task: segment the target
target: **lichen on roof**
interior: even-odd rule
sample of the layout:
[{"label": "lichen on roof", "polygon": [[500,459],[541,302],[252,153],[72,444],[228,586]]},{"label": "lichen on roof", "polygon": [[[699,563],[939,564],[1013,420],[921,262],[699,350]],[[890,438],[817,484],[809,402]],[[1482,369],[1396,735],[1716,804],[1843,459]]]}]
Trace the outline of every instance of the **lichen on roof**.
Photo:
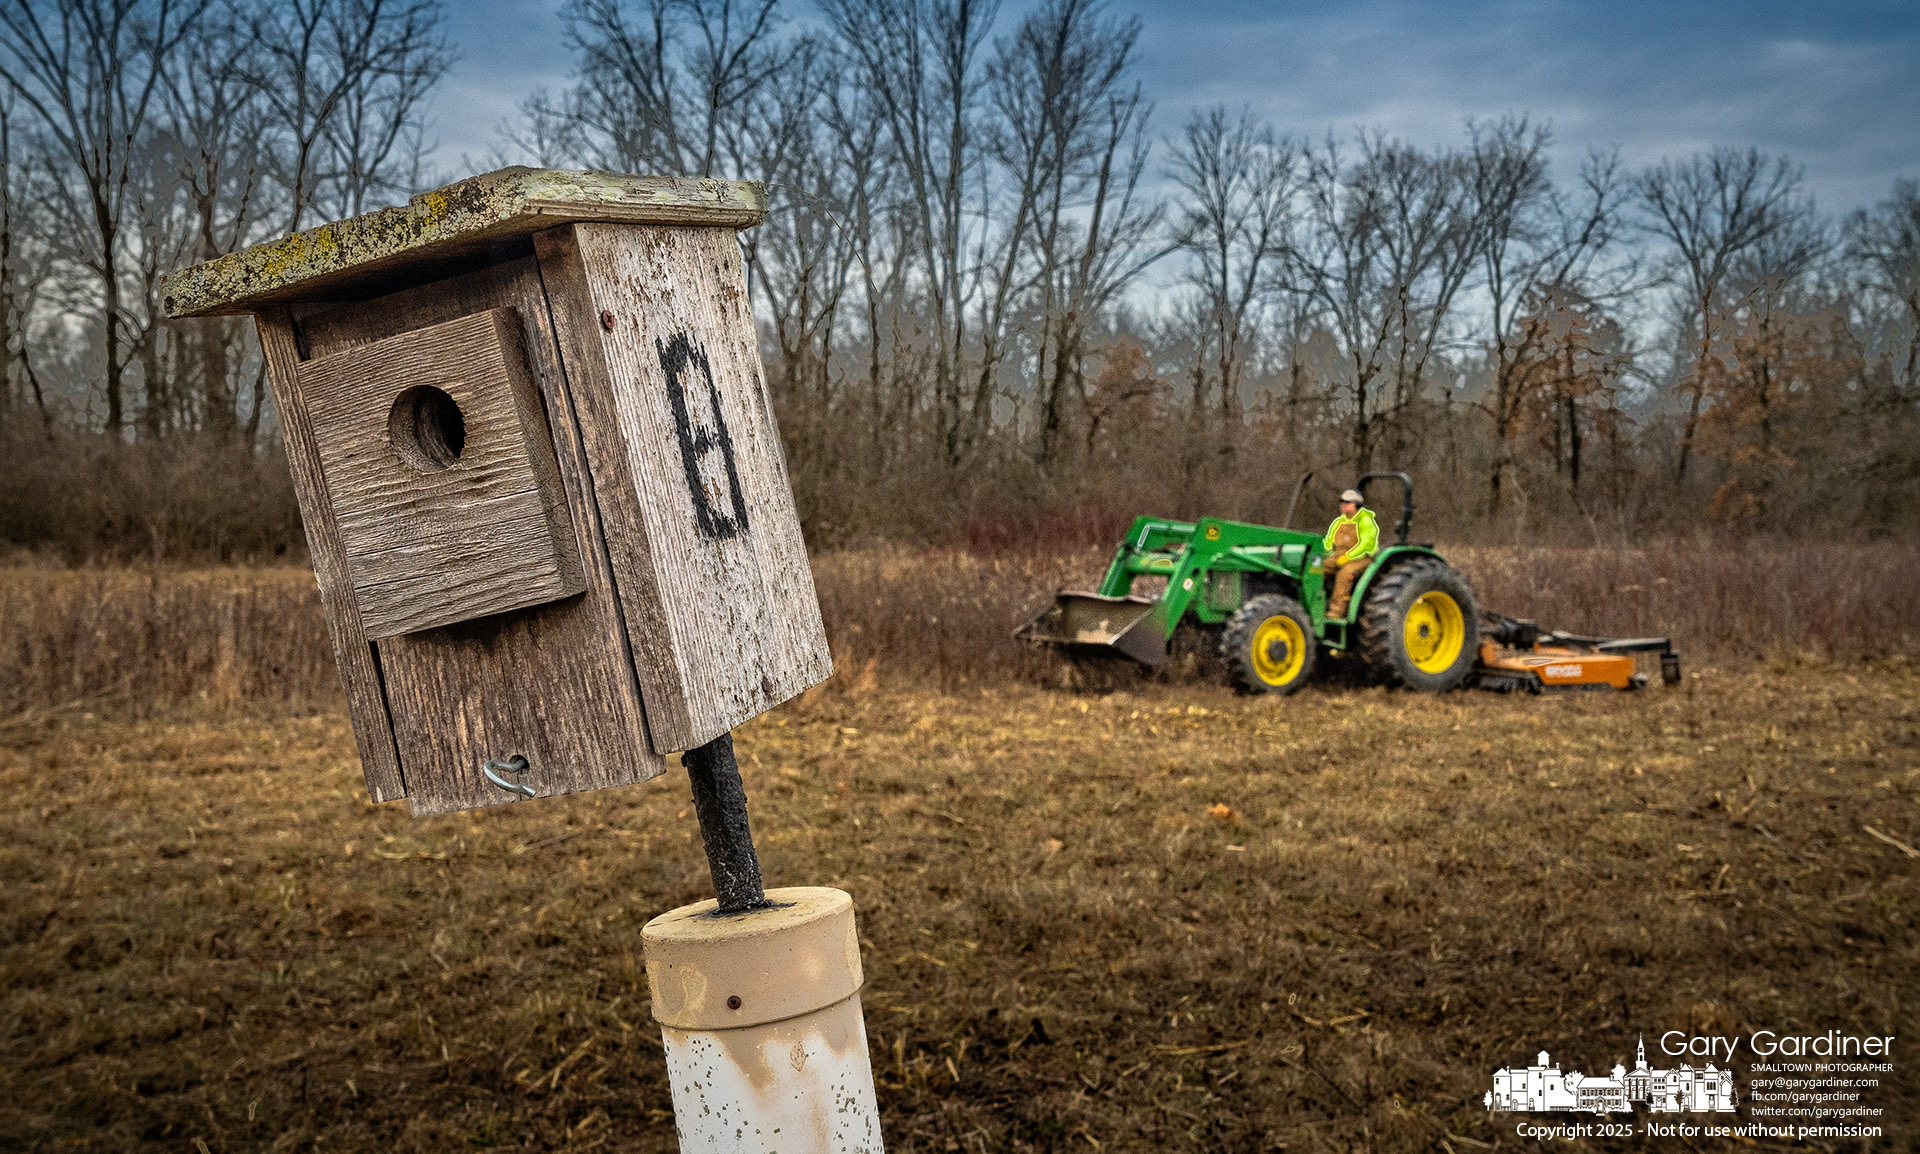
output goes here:
[{"label": "lichen on roof", "polygon": [[452,259],[519,236],[574,221],[606,221],[649,224],[743,228],[758,224],[767,211],[765,189],[759,182],[677,177],[643,177],[601,172],[536,169],[516,165],[414,196],[407,204],[324,225],[167,274],[160,281],[161,307],[167,318],[245,314],[271,303],[326,297],[362,287],[409,265]]}]

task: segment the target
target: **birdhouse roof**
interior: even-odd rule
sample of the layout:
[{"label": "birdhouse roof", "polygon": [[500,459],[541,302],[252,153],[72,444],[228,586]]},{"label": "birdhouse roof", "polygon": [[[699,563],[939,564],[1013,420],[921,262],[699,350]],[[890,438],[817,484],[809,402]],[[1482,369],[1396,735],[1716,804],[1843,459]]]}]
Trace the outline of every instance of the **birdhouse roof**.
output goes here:
[{"label": "birdhouse roof", "polygon": [[368,286],[431,278],[436,269],[455,271],[534,232],[578,221],[743,228],[760,223],[766,212],[766,191],[760,182],[543,169],[516,166],[495,171],[412,197],[407,204],[324,225],[167,274],[160,281],[161,308],[169,319],[253,313],[265,305],[302,300],[348,300],[364,295]]}]

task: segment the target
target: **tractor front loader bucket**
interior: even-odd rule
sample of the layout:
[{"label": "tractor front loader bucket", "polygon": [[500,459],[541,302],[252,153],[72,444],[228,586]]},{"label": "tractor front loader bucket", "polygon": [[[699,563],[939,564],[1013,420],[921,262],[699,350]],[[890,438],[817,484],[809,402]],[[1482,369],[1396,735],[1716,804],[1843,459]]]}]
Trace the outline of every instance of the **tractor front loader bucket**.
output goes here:
[{"label": "tractor front loader bucket", "polygon": [[1133,596],[1111,597],[1093,593],[1062,591],[1048,609],[1015,632],[1016,638],[1084,652],[1116,652],[1147,666],[1161,665],[1168,656],[1166,630],[1155,612],[1156,600]]}]

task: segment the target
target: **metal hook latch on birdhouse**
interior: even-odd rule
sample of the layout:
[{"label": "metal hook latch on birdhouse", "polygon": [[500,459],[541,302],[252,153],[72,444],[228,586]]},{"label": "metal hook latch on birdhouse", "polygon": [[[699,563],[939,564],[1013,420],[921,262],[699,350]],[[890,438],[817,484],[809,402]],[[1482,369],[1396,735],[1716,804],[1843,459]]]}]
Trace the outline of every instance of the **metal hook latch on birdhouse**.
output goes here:
[{"label": "metal hook latch on birdhouse", "polygon": [[[537,791],[535,787],[523,780],[512,780],[523,778],[530,770],[530,764],[524,755],[516,754],[504,760],[497,759],[484,761],[481,767],[483,775],[492,785],[505,791],[529,798],[536,797]],[[501,776],[503,772],[512,778]]]}]

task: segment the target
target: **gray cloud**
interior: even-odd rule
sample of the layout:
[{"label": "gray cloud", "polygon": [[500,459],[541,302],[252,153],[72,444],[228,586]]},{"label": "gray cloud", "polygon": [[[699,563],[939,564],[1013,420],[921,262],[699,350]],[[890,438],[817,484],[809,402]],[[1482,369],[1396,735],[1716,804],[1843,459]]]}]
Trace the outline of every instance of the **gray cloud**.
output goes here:
[{"label": "gray cloud", "polygon": [[1807,166],[1810,186],[1828,209],[1845,210],[1884,196],[1894,178],[1920,174],[1920,10],[1896,4],[1812,7],[1696,3],[1583,5],[1556,3],[1277,5],[1144,3],[1143,75],[1160,106],[1163,130],[1208,103],[1244,104],[1284,129],[1312,135],[1367,126],[1428,144],[1459,139],[1464,119],[1526,111],[1553,123],[1562,166],[1575,165],[1590,147],[1617,145],[1634,164],[1723,144],[1785,152]]},{"label": "gray cloud", "polygon": [[[1315,136],[1367,126],[1428,144],[1459,140],[1464,119],[1526,111],[1553,123],[1561,171],[1570,172],[1589,147],[1617,145],[1633,164],[1722,144],[1784,152],[1806,165],[1809,185],[1827,210],[1842,211],[1880,199],[1896,177],[1920,176],[1920,7],[1906,3],[1726,3],[1704,0],[1592,4],[1515,0],[1462,3],[1253,3],[1234,0],[1113,0],[1115,11],[1137,13],[1143,21],[1141,78],[1158,105],[1159,131],[1170,133],[1194,110],[1214,102],[1247,106],[1285,131]],[[451,10],[452,31],[464,57],[436,102],[439,163],[449,176],[464,174],[463,156],[480,165],[500,144],[495,130],[536,87],[564,85],[570,63],[555,5],[541,0],[472,0]],[[1033,5],[1027,0],[1004,9],[1003,22]]]}]

